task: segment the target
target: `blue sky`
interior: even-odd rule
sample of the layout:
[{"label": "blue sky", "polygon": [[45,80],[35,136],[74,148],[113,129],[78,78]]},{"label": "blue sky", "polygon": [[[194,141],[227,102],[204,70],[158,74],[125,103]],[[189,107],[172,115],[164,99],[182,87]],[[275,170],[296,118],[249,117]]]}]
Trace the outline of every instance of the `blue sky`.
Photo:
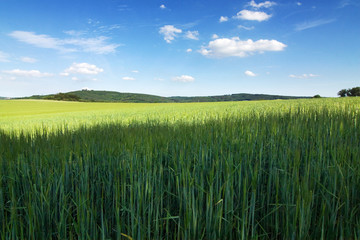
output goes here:
[{"label": "blue sky", "polygon": [[126,92],[145,93],[163,96],[200,96],[239,93],[258,93],[303,96],[319,95],[333,97],[340,89],[360,86],[360,0],[301,0],[295,1],[276,0],[272,1],[252,0],[199,0],[195,1],[155,0],[104,0],[100,1],[66,0],[0,0],[0,96],[14,97],[65,92],[85,88]]}]

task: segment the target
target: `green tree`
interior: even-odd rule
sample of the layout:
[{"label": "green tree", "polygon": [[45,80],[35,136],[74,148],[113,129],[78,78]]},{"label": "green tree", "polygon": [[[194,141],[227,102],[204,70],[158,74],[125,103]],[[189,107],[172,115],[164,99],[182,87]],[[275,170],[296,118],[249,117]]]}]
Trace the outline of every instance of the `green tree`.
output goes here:
[{"label": "green tree", "polygon": [[348,90],[344,89],[340,90],[337,94],[338,95],[341,97],[346,97],[348,94]]}]

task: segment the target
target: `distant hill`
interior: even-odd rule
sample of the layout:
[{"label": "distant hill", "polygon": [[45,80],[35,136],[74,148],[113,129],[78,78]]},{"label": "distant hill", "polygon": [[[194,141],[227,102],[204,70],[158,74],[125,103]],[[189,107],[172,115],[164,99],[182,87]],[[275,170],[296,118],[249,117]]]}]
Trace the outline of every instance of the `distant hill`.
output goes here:
[{"label": "distant hill", "polygon": [[152,95],[145,94],[131,93],[123,93],[111,91],[103,91],[84,90],[80,91],[74,91],[66,93],[62,93],[47,95],[36,95],[29,97],[21,98],[24,99],[40,99],[57,100],[70,101],[93,102],[116,102],[139,103],[166,103],[177,102],[181,103],[194,102],[209,102],[232,101],[240,101],[263,100],[288,99],[309,98],[309,97],[284,96],[278,95],[254,94],[248,94],[244,93],[227,95],[211,96],[207,96],[183,97],[179,96],[173,97],[164,97]]},{"label": "distant hill", "polygon": [[286,99],[292,99],[305,98],[309,98],[307,97],[301,97],[287,96],[275,95],[257,94],[253,94],[239,93],[241,94],[222,95],[218,96],[196,97],[170,97],[169,99],[173,100],[175,102],[209,102],[230,101],[242,101],[261,100],[265,100]]}]

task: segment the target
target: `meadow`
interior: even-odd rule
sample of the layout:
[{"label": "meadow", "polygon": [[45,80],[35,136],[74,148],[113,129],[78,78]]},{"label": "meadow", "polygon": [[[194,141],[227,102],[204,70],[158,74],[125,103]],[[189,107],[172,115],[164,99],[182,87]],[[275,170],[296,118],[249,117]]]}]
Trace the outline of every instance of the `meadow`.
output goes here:
[{"label": "meadow", "polygon": [[338,98],[242,102],[134,104],[130,103],[88,103],[24,100],[0,100],[0,239],[360,239],[360,98]]}]

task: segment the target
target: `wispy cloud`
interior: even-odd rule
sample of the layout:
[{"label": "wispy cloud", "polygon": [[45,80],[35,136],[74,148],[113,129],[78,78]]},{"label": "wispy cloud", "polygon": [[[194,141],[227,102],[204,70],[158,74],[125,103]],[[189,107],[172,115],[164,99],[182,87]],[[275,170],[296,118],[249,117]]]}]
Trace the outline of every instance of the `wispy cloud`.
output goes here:
[{"label": "wispy cloud", "polygon": [[238,25],[238,27],[239,29],[252,30],[254,29],[254,26],[248,27],[242,25]]},{"label": "wispy cloud", "polygon": [[21,57],[20,61],[21,60],[23,62],[29,63],[33,63],[37,62],[37,59],[36,59],[29,57]]},{"label": "wispy cloud", "polygon": [[57,50],[63,52],[88,52],[98,54],[106,54],[115,52],[116,48],[120,46],[120,44],[108,44],[107,41],[110,38],[103,36],[92,38],[83,38],[77,37],[61,39],[52,37],[48,35],[41,34],[37,34],[33,32],[21,31],[12,31],[9,35],[17,40],[40,48],[44,48]]},{"label": "wispy cloud", "polygon": [[269,8],[275,5],[278,5],[275,2],[269,1],[262,2],[257,4],[254,0],[252,0],[249,2],[249,6],[250,6],[256,9],[263,8]]},{"label": "wispy cloud", "polygon": [[191,82],[195,81],[195,78],[191,76],[187,75],[180,75],[182,76],[173,77],[172,79],[173,81],[182,82]]},{"label": "wispy cloud", "polygon": [[135,78],[131,77],[123,77],[122,79],[126,81],[132,81],[137,80]]},{"label": "wispy cloud", "polygon": [[276,40],[272,40],[262,39],[255,41],[250,39],[242,41],[238,36],[233,38],[221,38],[210,41],[208,45],[204,47],[204,45],[199,52],[204,56],[221,58],[228,57],[246,57],[253,54],[258,53],[263,53],[267,51],[283,51],[286,47],[286,45]]},{"label": "wispy cloud", "polygon": [[166,25],[162,27],[161,27],[159,31],[159,33],[163,35],[164,36],[164,40],[168,43],[171,43],[177,36],[177,34],[182,33],[182,30],[177,28],[172,25]]},{"label": "wispy cloud", "polygon": [[308,29],[317,27],[323,25],[331,23],[337,20],[335,19],[319,19],[317,20],[307,21],[296,25],[295,28],[296,31],[302,31]]},{"label": "wispy cloud", "polygon": [[9,62],[8,55],[9,54],[3,53],[5,52],[0,51],[0,62]]},{"label": "wispy cloud", "polygon": [[24,77],[49,77],[54,76],[54,74],[48,73],[43,73],[38,70],[25,70],[16,69],[12,70],[2,71],[4,73],[11,75],[19,76]]},{"label": "wispy cloud", "polygon": [[311,74],[294,75],[294,74],[289,75],[289,77],[294,78],[302,79],[306,79],[310,78],[319,77],[319,75],[313,74],[309,73]]}]

